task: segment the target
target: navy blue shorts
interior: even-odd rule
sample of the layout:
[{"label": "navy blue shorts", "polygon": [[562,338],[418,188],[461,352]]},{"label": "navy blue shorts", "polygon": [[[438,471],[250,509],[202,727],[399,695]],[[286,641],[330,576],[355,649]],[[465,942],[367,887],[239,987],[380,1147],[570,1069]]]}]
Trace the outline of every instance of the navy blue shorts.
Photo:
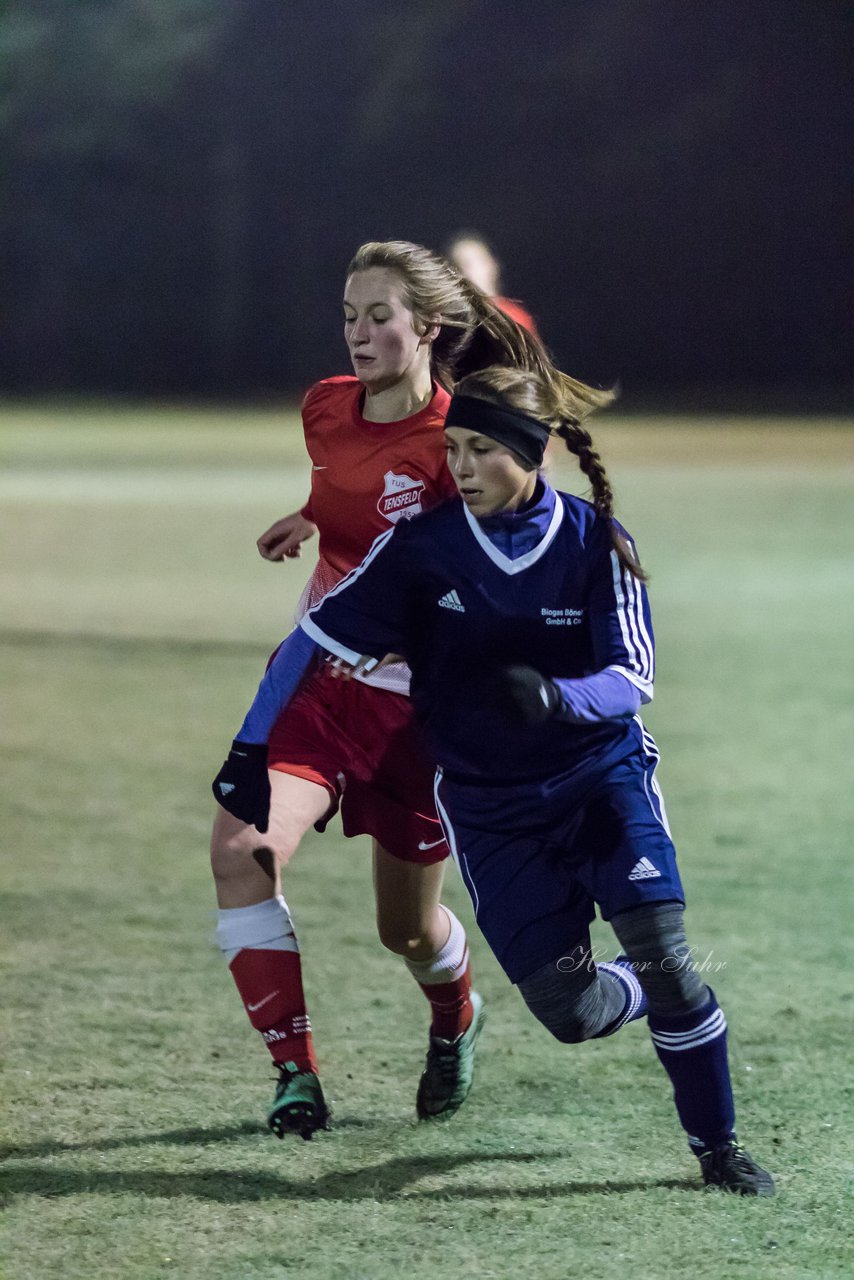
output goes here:
[{"label": "navy blue shorts", "polygon": [[436,805],[452,853],[471,896],[479,928],[513,984],[566,953],[585,938],[597,906],[604,919],[647,902],[685,901],[661,793],[653,774],[659,757],[652,737],[643,729],[637,750],[613,766],[581,796],[576,779],[551,778],[547,781],[506,786],[472,784],[437,773]]}]

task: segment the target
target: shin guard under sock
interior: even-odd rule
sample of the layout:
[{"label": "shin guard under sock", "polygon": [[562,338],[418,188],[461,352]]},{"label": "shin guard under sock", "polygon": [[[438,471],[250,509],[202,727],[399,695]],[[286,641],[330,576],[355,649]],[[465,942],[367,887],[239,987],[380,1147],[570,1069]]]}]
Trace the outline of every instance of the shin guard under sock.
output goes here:
[{"label": "shin guard under sock", "polygon": [[259,1031],[276,1063],[293,1062],[298,1070],[317,1072],[302,983],[300,954],[289,911],[283,898],[279,896],[245,908],[223,909],[218,913],[217,940],[226,957],[251,1024]]},{"label": "shin guard under sock", "polygon": [[725,1144],[733,1135],[735,1122],[733,1099],[727,1052],[727,1024],[713,992],[707,987],[708,1000],[690,1013],[672,1016],[650,1013],[648,1020],[653,1044],[673,1086],[676,1109],[694,1154]]},{"label": "shin guard under sock", "polygon": [[472,1023],[473,1011],[470,999],[471,983],[468,947],[463,926],[448,908],[442,907],[450,922],[450,932],[446,943],[434,957],[424,961],[405,960],[406,966],[420,986],[431,1006],[432,1015],[431,1034],[442,1039],[454,1040],[464,1033]]}]

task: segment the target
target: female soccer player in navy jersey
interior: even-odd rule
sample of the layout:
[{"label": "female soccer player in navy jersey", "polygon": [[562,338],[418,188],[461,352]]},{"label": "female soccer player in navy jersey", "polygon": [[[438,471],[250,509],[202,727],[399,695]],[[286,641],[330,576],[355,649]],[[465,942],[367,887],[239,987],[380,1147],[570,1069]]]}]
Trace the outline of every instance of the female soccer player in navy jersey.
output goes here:
[{"label": "female soccer player in navy jersey", "polygon": [[[603,465],[576,413],[541,377],[523,371],[495,368],[462,379],[445,419],[449,464],[463,502],[450,502],[378,539],[368,556],[300,623],[304,636],[343,664],[347,676],[374,668],[389,653],[404,654],[412,669],[412,699],[436,761],[436,806],[482,930],[500,963],[536,1017],[562,1042],[607,1036],[646,1014],[654,1047],[673,1085],[676,1109],[707,1184],[745,1195],[772,1196],[775,1184],[736,1141],[724,1014],[692,963],[683,925],[684,897],[655,768],[659,753],[636,713],[652,697],[655,648],[644,578],[630,538],[612,517],[612,495]],[[263,739],[304,660],[305,640],[287,644],[269,671],[235,744],[246,767],[223,769],[248,808],[266,809]],[[561,436],[592,484],[593,503],[551,490],[538,471],[551,432]],[[614,962],[595,965],[591,959],[589,925],[597,907],[612,926],[623,951]]]},{"label": "female soccer player in navy jersey", "polygon": [[[401,956],[431,1004],[431,1029],[427,1060],[415,1103],[421,1118],[449,1117],[461,1105],[471,1084],[474,1048],[482,1020],[480,996],[472,992],[464,927],[439,900],[447,846],[435,812],[432,766],[421,747],[408,696],[408,670],[401,663],[342,686],[320,665],[271,727],[267,757],[272,791],[269,818],[261,829],[221,809],[214,827],[211,855],[219,908],[217,935],[251,1023],[261,1033],[280,1072],[268,1123],[277,1137],[293,1130],[305,1138],[326,1125],[328,1112],[318,1075],[304,993],[298,942],[281,886],[281,873],[308,828],[325,824],[339,807],[346,836],[372,835],[378,928],[384,945]],[[456,376],[495,362],[542,369],[547,377],[552,369],[544,349],[441,258],[409,242],[376,242],[362,245],[349,266],[344,295],[344,330],[355,376],[326,379],[310,389],[303,404],[303,421],[313,470],[310,503],[270,528],[258,544],[271,560],[294,555],[307,536],[320,532],[320,554],[301,607],[314,605],[363,559],[377,536],[456,492],[445,464],[442,430],[451,387]],[[595,404],[604,394],[564,379],[580,403]]]}]

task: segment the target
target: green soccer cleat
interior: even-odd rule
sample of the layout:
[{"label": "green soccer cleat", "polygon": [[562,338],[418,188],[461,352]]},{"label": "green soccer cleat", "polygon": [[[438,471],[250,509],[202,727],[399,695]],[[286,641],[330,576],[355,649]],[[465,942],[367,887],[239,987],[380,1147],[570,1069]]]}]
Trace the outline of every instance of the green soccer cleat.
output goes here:
[{"label": "green soccer cleat", "polygon": [[276,1087],[273,1105],[268,1115],[268,1126],[279,1139],[292,1132],[307,1141],[312,1139],[315,1132],[329,1129],[330,1111],[326,1103],[318,1076],[312,1072],[300,1072],[294,1062],[279,1064],[279,1077]]},{"label": "green soccer cleat", "polygon": [[758,1166],[748,1153],[734,1140],[698,1155],[706,1187],[717,1187],[732,1193],[747,1196],[769,1197],[775,1195],[775,1184],[770,1174]]},{"label": "green soccer cleat", "polygon": [[467,1030],[453,1041],[431,1035],[424,1071],[419,1083],[416,1101],[417,1114],[420,1120],[446,1120],[455,1114],[467,1097],[473,1080],[476,1043],[485,1021],[484,1001],[477,992],[471,991],[470,998],[473,1009],[472,1021]]}]

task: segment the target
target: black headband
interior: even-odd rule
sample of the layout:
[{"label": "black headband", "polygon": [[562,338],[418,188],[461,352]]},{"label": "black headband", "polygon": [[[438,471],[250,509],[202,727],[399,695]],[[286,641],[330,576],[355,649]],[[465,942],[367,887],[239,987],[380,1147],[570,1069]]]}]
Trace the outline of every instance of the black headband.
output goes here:
[{"label": "black headband", "polygon": [[542,463],[546,446],[551,434],[549,427],[541,421],[507,407],[500,407],[477,397],[464,395],[454,395],[451,400],[445,423],[446,427],[458,427],[473,431],[504,444],[537,469]]}]

